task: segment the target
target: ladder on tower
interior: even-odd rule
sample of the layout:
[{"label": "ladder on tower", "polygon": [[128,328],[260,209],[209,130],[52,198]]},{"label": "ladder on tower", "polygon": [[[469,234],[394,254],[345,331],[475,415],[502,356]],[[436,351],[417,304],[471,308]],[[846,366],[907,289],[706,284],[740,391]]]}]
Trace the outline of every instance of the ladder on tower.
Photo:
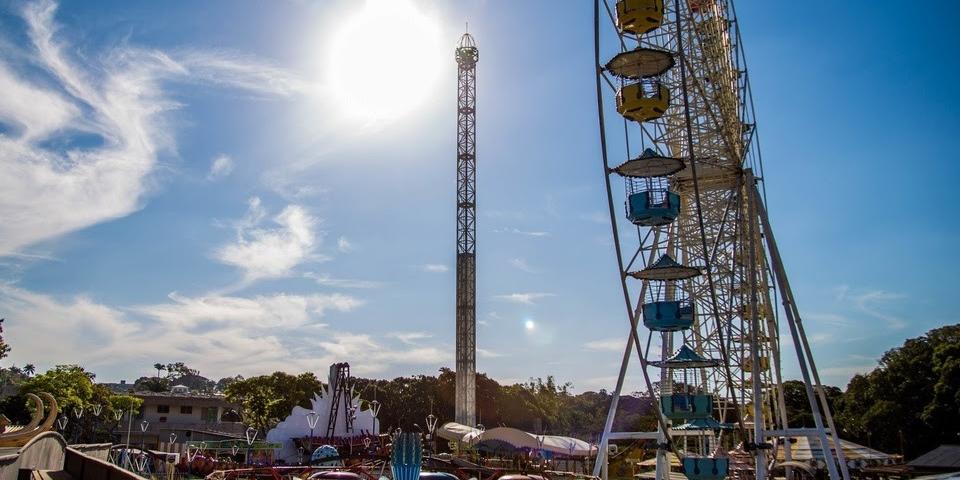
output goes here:
[{"label": "ladder on tower", "polygon": [[330,412],[328,416],[327,438],[332,438],[335,434],[338,416],[341,402],[343,404],[346,430],[347,434],[353,431],[353,413],[351,410],[351,396],[349,390],[350,369],[349,364],[344,362],[332,365],[331,368],[337,371],[331,372],[330,379],[332,383],[329,387],[332,396],[330,406]]}]

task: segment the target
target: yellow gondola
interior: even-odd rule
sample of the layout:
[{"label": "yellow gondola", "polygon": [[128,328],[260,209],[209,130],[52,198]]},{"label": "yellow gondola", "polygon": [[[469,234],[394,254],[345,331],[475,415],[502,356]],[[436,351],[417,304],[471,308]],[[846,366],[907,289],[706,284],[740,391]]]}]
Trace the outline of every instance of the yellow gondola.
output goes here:
[{"label": "yellow gondola", "polygon": [[663,0],[621,0],[616,3],[617,17],[617,26],[623,32],[637,35],[641,35],[657,28],[662,24],[664,13],[664,4]]},{"label": "yellow gondola", "polygon": [[624,86],[617,92],[617,111],[627,119],[638,122],[643,122],[653,120],[663,116],[669,105],[670,95],[669,90],[663,85],[656,82],[657,95],[645,95],[642,81]]}]

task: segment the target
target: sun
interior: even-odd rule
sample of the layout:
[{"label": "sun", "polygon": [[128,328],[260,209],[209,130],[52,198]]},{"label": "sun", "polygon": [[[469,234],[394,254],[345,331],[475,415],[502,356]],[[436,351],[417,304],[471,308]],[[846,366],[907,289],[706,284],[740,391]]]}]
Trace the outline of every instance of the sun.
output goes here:
[{"label": "sun", "polygon": [[444,60],[452,61],[450,53],[444,50],[438,22],[417,9],[411,0],[366,0],[364,7],[345,20],[332,37],[328,80],[332,91],[344,113],[350,116],[366,119],[393,119],[411,111],[432,94]]}]

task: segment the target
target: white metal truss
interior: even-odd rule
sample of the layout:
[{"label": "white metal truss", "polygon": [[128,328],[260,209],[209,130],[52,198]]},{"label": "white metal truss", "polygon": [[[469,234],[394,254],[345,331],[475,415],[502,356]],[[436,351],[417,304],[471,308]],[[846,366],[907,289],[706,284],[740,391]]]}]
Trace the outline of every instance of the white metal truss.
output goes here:
[{"label": "white metal truss", "polygon": [[[640,35],[625,33],[616,27],[616,6],[605,0],[595,0],[597,92],[605,177],[616,251],[630,325],[619,375],[601,441],[595,475],[606,475],[606,441],[617,438],[650,438],[650,433],[610,432],[631,357],[637,355],[649,397],[670,392],[672,380],[663,370],[656,385],[648,361],[668,357],[679,344],[686,344],[705,357],[723,360],[723,368],[703,369],[697,380],[702,388],[713,393],[719,421],[738,424],[738,431],[718,440],[732,448],[734,440],[744,443],[755,459],[756,478],[766,478],[781,433],[791,432],[783,400],[778,298],[783,299],[783,308],[818,428],[804,434],[818,439],[829,453],[828,438],[839,444],[819,379],[767,217],[762,190],[762,164],[749,82],[734,6],[731,0],[664,0],[663,21],[656,30]],[[665,178],[627,179],[627,190],[666,188],[680,195],[681,211],[675,222],[657,227],[636,227],[635,241],[617,225],[622,210],[616,207],[611,180],[620,180],[611,167],[649,148],[662,155],[685,160],[686,168]],[[658,118],[640,123],[628,121],[611,108],[617,90],[626,84],[603,67],[613,55],[642,47],[669,52],[676,64],[655,79],[670,91],[670,107]],[[669,288],[667,296],[685,295],[694,303],[695,321],[691,331],[659,333],[660,351],[650,352],[655,333],[639,329],[642,307],[653,296],[656,282],[631,279],[629,273],[640,270],[667,253],[681,264],[701,268],[704,274]],[[671,441],[671,429],[666,418],[659,414],[658,480],[668,478],[665,451],[678,449]],[[825,462],[832,480],[849,479],[841,450],[831,462]]]}]

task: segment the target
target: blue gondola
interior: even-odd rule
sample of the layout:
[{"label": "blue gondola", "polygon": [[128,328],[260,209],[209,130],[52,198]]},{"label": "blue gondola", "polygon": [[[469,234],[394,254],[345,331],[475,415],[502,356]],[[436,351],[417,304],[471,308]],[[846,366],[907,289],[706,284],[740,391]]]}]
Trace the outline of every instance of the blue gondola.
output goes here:
[{"label": "blue gondola", "polygon": [[699,418],[708,418],[712,416],[713,408],[713,399],[712,395],[706,394],[673,394],[660,396],[661,409],[664,415],[671,420],[687,420]]},{"label": "blue gondola", "polygon": [[671,301],[658,301],[643,304],[643,321],[645,326],[649,329],[655,331],[678,331],[691,328],[693,324],[693,307],[690,303],[675,300]]},{"label": "blue gondola", "polygon": [[722,480],[727,476],[729,468],[729,458],[688,457],[684,457],[681,464],[684,475],[690,480]]},{"label": "blue gondola", "polygon": [[680,198],[678,194],[668,191],[644,191],[629,195],[627,203],[627,217],[632,223],[643,226],[657,226],[666,225],[673,222],[679,214],[680,206]]}]

